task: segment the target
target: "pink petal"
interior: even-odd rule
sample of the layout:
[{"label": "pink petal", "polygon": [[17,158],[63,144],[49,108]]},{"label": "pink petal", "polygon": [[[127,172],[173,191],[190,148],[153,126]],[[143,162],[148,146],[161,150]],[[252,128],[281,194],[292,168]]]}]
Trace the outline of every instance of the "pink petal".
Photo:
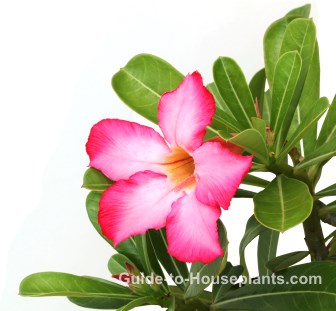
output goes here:
[{"label": "pink petal", "polygon": [[102,171],[106,176],[113,180],[128,179],[130,176],[139,171],[151,170],[160,173],[164,171],[160,164],[163,160],[165,156],[171,152],[163,138],[155,131],[151,128],[136,123],[114,119],[106,119],[99,122],[92,127],[86,147],[87,152],[90,158],[90,166]]},{"label": "pink petal", "polygon": [[243,150],[242,148],[226,140],[225,140],[219,136],[217,136],[212,138],[206,141],[209,142],[218,142],[222,144],[223,146],[227,148],[234,153],[238,154],[242,154]]},{"label": "pink petal", "polygon": [[215,206],[218,204],[225,209],[228,209],[230,202],[243,179],[251,167],[253,156],[243,156],[232,152],[229,148],[222,144],[217,142],[206,142],[192,154],[193,156],[195,164],[195,173],[197,182],[196,189],[196,195],[198,199],[205,204]]},{"label": "pink petal", "polygon": [[168,184],[166,176],[149,171],[136,173],[127,180],[120,180],[106,190],[103,194],[99,204],[98,220],[104,235],[113,241],[116,245],[133,235],[143,234],[149,229],[159,229],[165,226],[167,216],[171,209],[172,203],[182,194],[172,190]]},{"label": "pink petal", "polygon": [[185,195],[172,204],[172,210],[167,219],[167,226],[168,252],[179,260],[186,262],[194,262],[199,261],[205,263],[209,263],[218,257],[223,255],[223,251],[220,246],[217,228],[217,221],[221,215],[221,211],[219,207],[213,207],[205,205],[198,201],[195,195],[194,191]]},{"label": "pink petal", "polygon": [[158,113],[159,125],[167,141],[173,146],[179,146],[188,151],[192,151],[200,146],[206,131],[206,127],[211,123],[212,117],[215,111],[215,102],[211,93],[203,86],[202,77],[197,71],[189,76],[188,74],[176,90],[163,94],[160,100]]}]

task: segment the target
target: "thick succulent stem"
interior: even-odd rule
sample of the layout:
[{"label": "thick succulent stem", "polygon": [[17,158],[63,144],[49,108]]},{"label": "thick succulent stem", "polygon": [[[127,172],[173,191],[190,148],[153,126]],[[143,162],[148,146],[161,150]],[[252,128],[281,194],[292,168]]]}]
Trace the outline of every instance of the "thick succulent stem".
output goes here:
[{"label": "thick succulent stem", "polygon": [[324,237],[319,216],[318,215],[318,208],[319,200],[314,203],[313,209],[311,215],[307,218],[303,224],[305,235],[305,241],[307,245],[310,252],[311,258],[312,261],[316,261],[325,260],[328,256],[328,252],[327,248],[325,244]]}]

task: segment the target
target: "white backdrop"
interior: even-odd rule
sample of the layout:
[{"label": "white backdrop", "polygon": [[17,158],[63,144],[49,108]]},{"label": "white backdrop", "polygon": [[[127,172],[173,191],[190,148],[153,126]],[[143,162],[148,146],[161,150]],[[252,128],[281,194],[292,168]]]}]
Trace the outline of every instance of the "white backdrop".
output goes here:
[{"label": "white backdrop", "polygon": [[[110,87],[111,76],[133,56],[141,51],[155,54],[167,60],[184,73],[200,70],[206,83],[211,81],[212,62],[220,55],[227,55],[236,59],[248,78],[263,66],[262,37],[268,25],[291,9],[306,2],[298,0],[284,1],[269,0],[255,1],[246,0],[174,1],[136,0],[113,1],[109,0],[85,1],[11,0],[0,3],[0,40],[1,154],[1,202],[0,235],[1,241],[0,290],[3,294],[0,309],[8,311],[55,310],[71,311],[81,309],[60,298],[22,298],[17,295],[20,280],[28,274],[39,271],[60,271],[111,278],[105,265],[111,254],[108,244],[97,235],[87,219],[85,208],[86,191],[81,188],[81,179],[88,163],[84,146],[91,126],[101,118],[112,117],[145,122],[122,104]],[[335,29],[334,14],[336,7],[333,1],[319,1],[313,5],[313,15],[318,28],[322,71],[322,94],[332,98],[336,89],[335,76],[336,62]],[[248,218],[252,213],[252,203],[246,200],[234,200],[229,211],[224,212],[222,218],[228,230],[230,243],[229,260],[238,264],[238,245]],[[302,237],[302,228],[298,226],[281,236],[279,254],[305,247]],[[320,188],[335,182],[335,161],[330,163]],[[257,272],[254,244],[248,248],[248,258],[252,264],[252,272]],[[144,311],[161,309],[145,307]]]}]

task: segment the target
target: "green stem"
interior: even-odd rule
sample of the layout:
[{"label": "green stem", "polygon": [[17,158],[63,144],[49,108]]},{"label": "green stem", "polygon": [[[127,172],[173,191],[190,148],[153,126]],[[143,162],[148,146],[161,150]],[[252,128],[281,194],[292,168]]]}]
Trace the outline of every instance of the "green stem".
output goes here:
[{"label": "green stem", "polygon": [[313,261],[318,261],[327,259],[328,255],[328,251],[325,242],[320,220],[318,214],[318,210],[319,200],[314,203],[313,209],[311,215],[307,218],[303,224],[305,235],[305,240],[307,245],[310,252],[312,262]]}]

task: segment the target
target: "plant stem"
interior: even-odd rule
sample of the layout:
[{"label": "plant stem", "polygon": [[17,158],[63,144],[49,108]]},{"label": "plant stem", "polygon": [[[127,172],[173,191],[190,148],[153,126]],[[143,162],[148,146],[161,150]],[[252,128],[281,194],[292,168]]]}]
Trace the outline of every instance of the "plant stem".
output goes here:
[{"label": "plant stem", "polygon": [[307,245],[310,252],[311,258],[312,261],[316,261],[325,260],[328,256],[328,251],[325,242],[320,220],[318,214],[318,201],[315,201],[311,215],[305,220],[303,224],[305,235],[305,241]]}]

